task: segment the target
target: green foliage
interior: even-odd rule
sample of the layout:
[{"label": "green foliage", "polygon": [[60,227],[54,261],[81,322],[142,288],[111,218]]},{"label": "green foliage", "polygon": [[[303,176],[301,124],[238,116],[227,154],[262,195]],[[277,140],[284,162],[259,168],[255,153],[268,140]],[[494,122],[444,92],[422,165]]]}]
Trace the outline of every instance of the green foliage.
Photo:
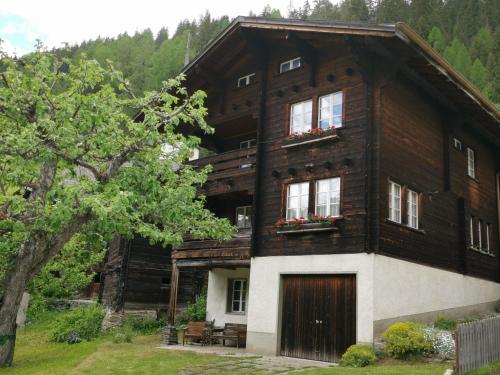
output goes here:
[{"label": "green foliage", "polygon": [[160,319],[160,320],[143,317],[136,317],[132,316],[126,318],[123,324],[123,327],[137,334],[141,334],[146,335],[157,333],[165,326],[166,322]]},{"label": "green foliage", "polygon": [[186,309],[186,314],[189,321],[205,321],[206,317],[207,294],[207,290],[205,287],[202,292],[196,299],[194,303],[188,305]]},{"label": "green foliage", "polygon": [[48,305],[47,300],[44,296],[37,294],[31,296],[26,314],[26,319],[28,323],[32,323],[42,319],[49,310],[49,306]]},{"label": "green foliage", "polygon": [[372,364],[377,360],[373,347],[370,345],[356,344],[350,346],[344,354],[343,354],[339,364],[344,367],[364,367]]},{"label": "green foliage", "polygon": [[113,343],[117,344],[122,343],[131,343],[134,336],[135,335],[133,331],[129,329],[121,329],[114,332],[111,339]]},{"label": "green foliage", "polygon": [[439,52],[441,53],[445,50],[446,46],[446,42],[444,36],[442,32],[438,27],[434,26],[428,36],[428,41],[431,46]]},{"label": "green foliage", "polygon": [[446,317],[447,316],[438,316],[434,322],[434,327],[438,329],[446,330],[451,331],[455,330],[458,323],[457,321]]},{"label": "green foliage", "polygon": [[83,341],[89,341],[96,338],[100,335],[101,323],[105,315],[104,310],[100,305],[95,304],[84,308],[78,308],[62,314],[57,318],[53,324],[50,336],[51,341],[60,342],[77,343]]},{"label": "green foliage", "polygon": [[432,351],[432,343],[425,336],[423,325],[411,322],[403,322],[401,323],[397,323],[391,326],[383,333],[382,338],[384,342],[384,347],[387,354],[392,357],[400,359],[407,359],[430,354]]}]

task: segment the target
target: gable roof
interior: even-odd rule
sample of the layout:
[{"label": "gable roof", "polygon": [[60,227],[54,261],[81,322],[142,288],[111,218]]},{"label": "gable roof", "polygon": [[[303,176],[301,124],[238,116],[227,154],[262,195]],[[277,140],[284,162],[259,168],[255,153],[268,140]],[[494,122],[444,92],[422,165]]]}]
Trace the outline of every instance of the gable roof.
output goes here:
[{"label": "gable roof", "polygon": [[488,130],[500,139],[500,110],[490,101],[469,81],[454,68],[421,37],[407,25],[401,22],[393,24],[347,23],[328,21],[313,21],[290,19],[273,19],[258,17],[240,17],[236,18],[233,22],[216,37],[209,44],[198,56],[185,66],[182,72],[189,75],[200,62],[216,50],[221,44],[238,30],[243,29],[275,30],[316,33],[325,33],[356,36],[369,36],[394,41],[411,49],[420,62],[411,68],[416,70],[438,90],[447,96],[453,95],[453,101],[458,102],[457,106],[465,111],[473,110],[475,115],[480,115],[479,121],[485,121],[489,123]]}]

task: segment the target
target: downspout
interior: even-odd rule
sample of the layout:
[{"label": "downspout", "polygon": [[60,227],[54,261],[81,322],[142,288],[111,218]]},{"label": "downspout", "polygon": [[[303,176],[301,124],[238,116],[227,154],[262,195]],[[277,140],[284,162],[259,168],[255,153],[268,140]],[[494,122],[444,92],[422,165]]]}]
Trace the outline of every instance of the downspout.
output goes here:
[{"label": "downspout", "polygon": [[252,228],[250,255],[251,258],[257,254],[258,231],[260,220],[260,214],[261,198],[259,193],[262,179],[262,166],[264,142],[263,135],[265,123],[267,96],[268,62],[268,54],[264,53],[261,57],[261,79],[259,111],[257,130],[256,158],[253,203]]}]

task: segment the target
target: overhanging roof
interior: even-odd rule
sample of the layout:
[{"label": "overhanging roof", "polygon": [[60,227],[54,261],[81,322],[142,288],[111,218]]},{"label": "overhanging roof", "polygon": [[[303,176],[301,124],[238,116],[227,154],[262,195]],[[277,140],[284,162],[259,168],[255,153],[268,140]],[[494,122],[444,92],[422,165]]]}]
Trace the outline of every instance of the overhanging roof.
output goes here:
[{"label": "overhanging roof", "polygon": [[[490,101],[470,82],[453,67],[422,38],[407,25],[401,22],[393,24],[345,23],[326,21],[311,21],[288,19],[272,19],[257,17],[238,17],[213,40],[197,57],[184,67],[183,72],[189,76],[195,66],[217,49],[220,44],[239,29],[280,30],[287,31],[317,33],[325,33],[356,36],[368,36],[393,40],[398,40],[413,50],[432,70],[433,75],[438,76],[447,85],[451,83],[454,90],[461,92],[462,102],[457,105],[461,107],[468,98],[474,103],[475,111],[479,110],[482,114],[487,116],[494,126],[490,128],[496,136],[500,138],[500,110]],[[443,89],[438,86],[438,90]]]}]

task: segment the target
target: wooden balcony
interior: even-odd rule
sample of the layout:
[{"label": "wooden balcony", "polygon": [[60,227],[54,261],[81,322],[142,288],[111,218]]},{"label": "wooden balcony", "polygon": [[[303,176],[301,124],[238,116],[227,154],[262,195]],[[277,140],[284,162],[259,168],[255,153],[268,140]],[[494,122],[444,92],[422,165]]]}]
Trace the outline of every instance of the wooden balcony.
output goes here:
[{"label": "wooden balcony", "polygon": [[209,164],[212,165],[212,171],[208,177],[208,181],[227,179],[250,175],[254,175],[255,171],[254,167],[256,160],[256,147],[245,149],[241,149],[233,150],[219,154],[209,156],[188,162],[193,166],[201,168]]},{"label": "wooden balcony", "polygon": [[248,267],[250,264],[250,251],[251,243],[249,234],[235,234],[235,237],[226,241],[208,240],[194,241],[187,241],[173,250],[172,257],[179,268],[201,268],[228,267]]}]

